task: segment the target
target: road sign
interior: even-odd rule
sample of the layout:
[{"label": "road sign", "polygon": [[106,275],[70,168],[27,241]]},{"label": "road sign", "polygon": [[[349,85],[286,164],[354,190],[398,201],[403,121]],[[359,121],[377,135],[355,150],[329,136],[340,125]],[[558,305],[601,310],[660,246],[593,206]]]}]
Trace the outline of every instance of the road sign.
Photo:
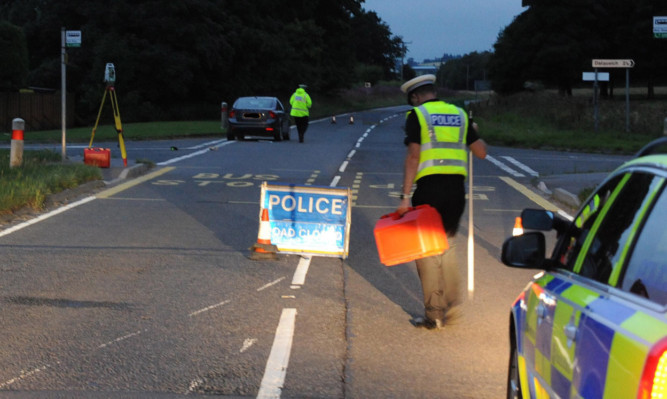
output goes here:
[{"label": "road sign", "polygon": [[349,234],[351,219],[351,192],[349,188],[336,188],[289,185],[275,185],[264,182],[262,186],[260,203],[262,209],[268,209],[271,232],[271,242],[281,253],[308,254],[347,258],[349,245]]},{"label": "road sign", "polygon": [[634,60],[630,59],[592,59],[592,66],[595,68],[634,68],[635,64]]},{"label": "road sign", "polygon": [[[595,81],[596,79],[596,73],[594,72],[583,72],[582,75],[582,80],[585,81]],[[610,76],[608,72],[598,72],[597,75],[597,81],[609,81],[609,76]]]},{"label": "road sign", "polygon": [[66,47],[80,47],[81,45],[81,31],[66,31],[66,37],[65,44],[66,42]]}]

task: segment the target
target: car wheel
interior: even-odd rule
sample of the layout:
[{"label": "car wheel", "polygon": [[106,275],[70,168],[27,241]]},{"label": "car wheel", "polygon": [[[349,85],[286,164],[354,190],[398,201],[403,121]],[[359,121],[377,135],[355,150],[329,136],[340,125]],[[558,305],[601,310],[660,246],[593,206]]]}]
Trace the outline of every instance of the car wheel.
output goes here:
[{"label": "car wheel", "polygon": [[512,336],[511,341],[511,346],[509,364],[508,370],[507,391],[507,399],[523,399],[521,388],[518,364],[518,353],[517,349],[516,340],[514,336]]},{"label": "car wheel", "polygon": [[290,130],[289,119],[286,119],[284,123],[283,122],[283,127],[282,136],[283,140],[290,140]]}]

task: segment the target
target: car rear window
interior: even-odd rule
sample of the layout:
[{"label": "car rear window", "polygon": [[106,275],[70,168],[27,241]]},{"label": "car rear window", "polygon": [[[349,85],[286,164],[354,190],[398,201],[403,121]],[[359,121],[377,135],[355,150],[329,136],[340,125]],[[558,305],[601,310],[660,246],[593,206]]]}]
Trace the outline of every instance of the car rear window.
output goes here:
[{"label": "car rear window", "polygon": [[234,105],[234,108],[241,109],[274,109],[274,100],[270,98],[263,98],[249,97],[247,98],[242,98],[238,99]]}]

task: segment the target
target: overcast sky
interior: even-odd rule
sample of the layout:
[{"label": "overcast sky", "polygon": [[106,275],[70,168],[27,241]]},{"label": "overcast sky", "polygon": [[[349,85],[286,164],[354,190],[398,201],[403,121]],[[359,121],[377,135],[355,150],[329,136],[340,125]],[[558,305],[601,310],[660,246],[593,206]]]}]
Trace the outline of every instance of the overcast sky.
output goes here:
[{"label": "overcast sky", "polygon": [[368,11],[374,11],[390,28],[393,35],[401,36],[408,47],[407,58],[412,58],[419,63],[426,58],[430,59],[439,58],[445,53],[456,55],[462,55],[475,51],[480,52],[492,49],[500,31],[512,22],[514,17],[528,8],[521,8],[522,0],[365,0],[362,7]]}]

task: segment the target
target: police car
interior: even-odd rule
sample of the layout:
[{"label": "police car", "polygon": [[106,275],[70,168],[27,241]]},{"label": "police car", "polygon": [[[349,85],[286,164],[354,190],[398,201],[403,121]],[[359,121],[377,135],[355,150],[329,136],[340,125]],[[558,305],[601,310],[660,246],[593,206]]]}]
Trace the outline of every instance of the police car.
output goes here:
[{"label": "police car", "polygon": [[[525,209],[521,215],[525,233],[505,240],[502,250],[502,262],[511,267],[542,269],[513,303],[510,315],[510,354],[507,398],[639,398],[643,399],[667,397],[667,154],[667,138],[661,138],[647,145],[631,160],[610,174],[588,199],[572,221],[547,210]],[[556,241],[553,253],[549,258],[544,257],[547,239]],[[542,231],[556,231],[545,236]]]}]

